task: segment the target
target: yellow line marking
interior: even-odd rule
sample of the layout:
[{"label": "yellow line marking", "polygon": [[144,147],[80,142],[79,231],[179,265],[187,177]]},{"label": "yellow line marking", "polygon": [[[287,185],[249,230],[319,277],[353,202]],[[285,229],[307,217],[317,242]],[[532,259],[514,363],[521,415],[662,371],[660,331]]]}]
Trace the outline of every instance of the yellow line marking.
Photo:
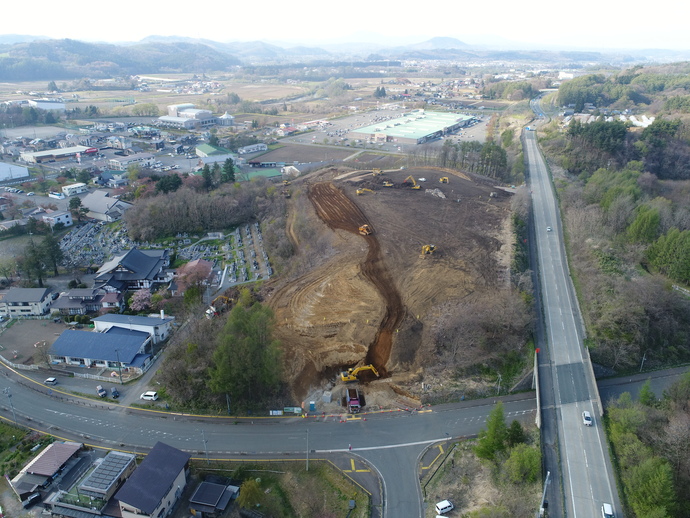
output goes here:
[{"label": "yellow line marking", "polygon": [[438,445],[439,451],[437,455],[431,462],[428,466],[422,466],[421,469],[423,470],[427,470],[431,468],[439,458],[443,455],[444,451],[442,443]]}]

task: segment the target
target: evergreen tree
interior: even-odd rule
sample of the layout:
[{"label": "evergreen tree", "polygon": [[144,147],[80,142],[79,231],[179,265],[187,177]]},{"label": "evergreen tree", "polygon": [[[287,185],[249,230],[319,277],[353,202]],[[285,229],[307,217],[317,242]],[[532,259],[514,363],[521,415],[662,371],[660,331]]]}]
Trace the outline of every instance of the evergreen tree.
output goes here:
[{"label": "evergreen tree", "polygon": [[235,183],[235,170],[233,160],[229,158],[225,160],[222,168],[221,177],[221,183]]},{"label": "evergreen tree", "polygon": [[476,456],[493,462],[497,460],[497,455],[505,451],[506,447],[507,431],[507,427],[505,421],[503,403],[499,402],[490,413],[487,419],[487,428],[479,433],[477,443],[474,449]]}]

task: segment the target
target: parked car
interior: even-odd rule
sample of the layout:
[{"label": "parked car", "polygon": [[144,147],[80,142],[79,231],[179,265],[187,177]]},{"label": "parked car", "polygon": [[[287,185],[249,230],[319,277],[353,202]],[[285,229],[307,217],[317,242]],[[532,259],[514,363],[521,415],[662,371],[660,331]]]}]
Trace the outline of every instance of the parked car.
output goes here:
[{"label": "parked car", "polygon": [[112,387],[111,390],[111,396],[114,400],[115,399],[119,398],[120,393],[116,387]]},{"label": "parked car", "polygon": [[50,377],[44,380],[44,384],[49,385],[57,385],[58,383],[57,379],[54,377]]},{"label": "parked car", "polygon": [[103,398],[106,397],[107,393],[107,391],[100,385],[99,384],[96,388],[96,391],[99,397]]},{"label": "parked car", "polygon": [[157,392],[153,391],[148,391],[142,394],[141,393],[140,400],[156,401],[158,398],[158,396]]},{"label": "parked car", "polygon": [[442,501],[437,503],[435,507],[437,515],[441,515],[447,513],[453,510],[454,508],[453,504],[448,500],[444,500]]}]

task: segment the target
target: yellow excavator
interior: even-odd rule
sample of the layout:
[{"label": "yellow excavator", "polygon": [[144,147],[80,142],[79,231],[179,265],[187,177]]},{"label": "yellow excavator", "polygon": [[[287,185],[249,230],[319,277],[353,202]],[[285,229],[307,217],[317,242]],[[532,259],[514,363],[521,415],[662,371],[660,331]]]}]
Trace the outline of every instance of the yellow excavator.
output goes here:
[{"label": "yellow excavator", "polygon": [[382,174],[382,173],[381,169],[376,168],[372,170],[372,176],[378,176]]},{"label": "yellow excavator", "polygon": [[353,382],[358,380],[357,375],[364,371],[370,371],[377,377],[379,377],[379,373],[374,366],[370,364],[354,368],[350,368],[346,371],[342,371],[340,376],[342,381],[347,382]]},{"label": "yellow excavator", "polygon": [[433,254],[436,250],[436,246],[434,245],[423,245],[422,247],[422,251],[421,255],[423,256],[425,255],[429,255]]},{"label": "yellow excavator", "polygon": [[394,185],[393,183],[388,180],[383,180],[383,184],[382,182],[383,187],[393,187]]},{"label": "yellow excavator", "polygon": [[360,188],[356,190],[356,194],[358,195],[362,195],[366,193],[367,192],[374,193],[374,191],[370,189],[366,188]]},{"label": "yellow excavator", "polygon": [[439,181],[441,182],[439,183],[445,183],[445,184],[449,183],[449,178],[447,177],[441,177]]},{"label": "yellow excavator", "polygon": [[360,226],[358,230],[359,230],[359,233],[364,236],[369,235],[373,234],[372,233],[371,227],[367,224],[363,224],[365,225]]},{"label": "yellow excavator", "polygon": [[421,189],[421,185],[417,184],[417,183],[414,178],[411,175],[407,177],[403,183],[403,185],[411,185],[411,189],[416,190],[417,190]]}]

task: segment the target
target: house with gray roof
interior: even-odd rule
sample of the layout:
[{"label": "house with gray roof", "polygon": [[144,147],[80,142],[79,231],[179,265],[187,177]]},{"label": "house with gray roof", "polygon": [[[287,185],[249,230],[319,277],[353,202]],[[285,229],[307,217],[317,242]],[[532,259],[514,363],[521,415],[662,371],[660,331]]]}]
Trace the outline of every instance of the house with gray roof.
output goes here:
[{"label": "house with gray roof", "polygon": [[169,515],[183,492],[187,482],[191,455],[161,442],[157,442],[151,451],[121,488],[114,496],[119,502],[122,518],[160,517]]},{"label": "house with gray roof", "polygon": [[90,368],[88,367],[114,369],[118,372],[131,372],[139,373],[143,372],[151,360],[151,355],[147,351],[152,338],[145,332],[120,328],[112,328],[104,332],[100,332],[77,330],[64,330],[49,349],[48,354],[51,363],[72,366]]},{"label": "house with gray roof", "polygon": [[95,330],[99,332],[106,332],[114,328],[128,329],[147,333],[151,338],[153,344],[156,344],[168,338],[172,328],[175,317],[167,317],[161,312],[160,318],[154,317],[113,314],[107,314],[96,318],[92,320],[95,326]]},{"label": "house with gray roof", "polygon": [[130,209],[134,205],[116,198],[110,197],[108,192],[103,190],[96,190],[82,198],[82,206],[88,209],[87,216],[100,221],[111,222],[120,220],[126,211]]},{"label": "house with gray roof", "polygon": [[155,287],[155,285],[169,283],[173,276],[172,272],[168,272],[166,268],[169,264],[168,250],[140,250],[135,248],[116,256],[101,267],[96,274],[94,282],[97,287],[102,287],[108,291],[116,291],[123,292],[129,290],[136,290]]},{"label": "house with gray roof", "polygon": [[0,314],[7,315],[12,318],[21,317],[40,316],[45,315],[49,311],[51,300],[49,288],[10,288],[3,299],[0,302]]},{"label": "house with gray roof", "polygon": [[101,288],[87,288],[83,289],[75,289],[61,293],[59,298],[52,303],[51,310],[56,311],[63,315],[83,315],[89,313],[95,313],[103,311],[118,310],[124,306],[124,296],[118,292],[108,292]]}]

